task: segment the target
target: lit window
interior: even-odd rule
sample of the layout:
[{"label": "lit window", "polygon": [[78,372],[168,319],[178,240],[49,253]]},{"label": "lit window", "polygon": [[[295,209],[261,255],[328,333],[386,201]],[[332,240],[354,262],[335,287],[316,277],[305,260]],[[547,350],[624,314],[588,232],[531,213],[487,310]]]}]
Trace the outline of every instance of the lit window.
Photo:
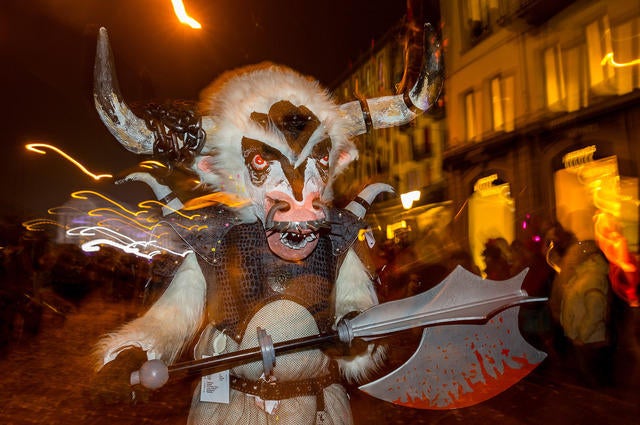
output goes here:
[{"label": "lit window", "polygon": [[502,96],[501,83],[500,78],[493,78],[491,81],[490,91],[491,95],[492,108],[493,124],[493,130],[500,131],[504,130],[504,124],[503,101]]},{"label": "lit window", "polygon": [[514,130],[515,114],[514,106],[515,78],[512,76],[508,76],[503,79],[503,110],[504,114],[505,126],[504,130],[509,132]]},{"label": "lit window", "polygon": [[608,17],[604,17],[586,26],[586,36],[588,56],[588,63],[590,87],[598,91],[607,90],[606,85],[614,76],[613,66],[608,62],[602,63],[602,60],[608,52],[612,52],[611,33]]},{"label": "lit window", "polygon": [[514,105],[513,101],[514,87],[514,76],[504,77],[505,78],[497,77],[491,80],[490,87],[492,110],[493,130],[498,131],[513,131],[514,127]]},{"label": "lit window", "polygon": [[544,50],[544,65],[546,82],[546,93],[547,107],[551,109],[563,109],[563,101],[566,97],[565,90],[565,86],[562,67],[562,63],[559,49],[555,46]]},{"label": "lit window", "polygon": [[640,56],[638,49],[639,40],[634,29],[640,20],[637,18],[616,26],[613,30],[613,49],[611,56],[611,60],[620,65],[615,68],[616,87],[616,91],[619,95],[631,92],[635,88],[640,88],[640,83],[639,78],[640,74],[637,70],[639,69],[638,60]]},{"label": "lit window", "polygon": [[489,0],[469,0],[462,3],[466,6],[463,10],[466,16],[467,26],[470,44],[473,45],[475,44],[489,34],[490,30]]},{"label": "lit window", "polygon": [[475,109],[474,92],[470,91],[464,96],[465,114],[466,139],[470,141],[474,139],[477,135],[476,122],[475,113]]},{"label": "lit window", "polygon": [[566,84],[566,110],[570,112],[578,110],[583,107],[588,106],[587,79],[588,79],[587,72],[584,65],[584,49],[581,45],[576,47],[568,48],[562,53],[565,60],[565,64],[566,76],[565,80]]}]

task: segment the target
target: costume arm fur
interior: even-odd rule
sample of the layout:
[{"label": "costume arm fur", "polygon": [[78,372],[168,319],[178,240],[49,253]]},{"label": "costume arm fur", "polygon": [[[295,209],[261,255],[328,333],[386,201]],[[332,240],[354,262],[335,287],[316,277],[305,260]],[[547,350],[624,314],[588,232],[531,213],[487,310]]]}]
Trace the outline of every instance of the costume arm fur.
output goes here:
[{"label": "costume arm fur", "polygon": [[[351,312],[360,312],[378,303],[378,299],[373,286],[371,278],[365,266],[352,248],[347,253],[338,274],[335,287],[336,313],[336,323],[345,315]],[[384,359],[385,355],[384,347],[376,344],[370,344],[364,352],[350,357],[342,357],[337,360],[344,377],[350,382],[354,381],[359,382],[366,380],[369,375],[374,372]]]},{"label": "costume arm fur", "polygon": [[115,358],[125,348],[138,347],[147,352],[148,359],[160,358],[168,363],[174,362],[187,342],[191,339],[199,327],[202,320],[206,296],[206,285],[204,276],[198,264],[195,254],[191,253],[187,255],[184,261],[177,271],[171,283],[164,293],[150,308],[144,315],[128,323],[118,330],[103,337],[95,350],[98,357],[98,369]]}]

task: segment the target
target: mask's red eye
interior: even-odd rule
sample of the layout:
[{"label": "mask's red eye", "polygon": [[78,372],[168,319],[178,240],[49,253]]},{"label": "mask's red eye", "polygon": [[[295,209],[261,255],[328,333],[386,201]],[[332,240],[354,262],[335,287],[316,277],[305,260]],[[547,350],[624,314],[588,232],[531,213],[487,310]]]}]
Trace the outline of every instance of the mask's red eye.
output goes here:
[{"label": "mask's red eye", "polygon": [[328,167],[329,162],[329,158],[328,154],[318,160],[319,164],[323,166],[324,167]]},{"label": "mask's red eye", "polygon": [[269,164],[260,154],[256,154],[252,159],[251,163],[251,167],[255,170],[258,171],[262,171],[266,169],[269,165]]}]

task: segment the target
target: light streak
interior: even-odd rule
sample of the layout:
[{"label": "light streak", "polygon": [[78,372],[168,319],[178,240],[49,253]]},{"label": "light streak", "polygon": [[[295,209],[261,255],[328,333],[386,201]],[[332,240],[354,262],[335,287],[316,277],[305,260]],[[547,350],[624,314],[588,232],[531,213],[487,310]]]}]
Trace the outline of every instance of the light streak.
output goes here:
[{"label": "light streak", "polygon": [[156,205],[169,210],[173,213],[175,213],[187,219],[192,220],[201,216],[200,214],[196,214],[189,216],[178,210],[169,206],[170,205],[154,200],[145,200],[147,201],[140,202],[137,206],[143,209],[148,209],[153,208],[150,206],[154,204]]},{"label": "light streak", "polygon": [[82,244],[81,247],[85,252],[95,252],[99,251],[102,245],[108,245],[134,255],[147,259],[151,259],[155,256],[164,252],[174,255],[184,257],[193,251],[189,249],[181,252],[157,245],[157,241],[147,241],[135,240],[118,232],[111,229],[98,226],[83,226],[69,229],[66,235],[80,237],[96,237],[96,238]]},{"label": "light streak", "polygon": [[620,63],[615,61],[614,58],[614,52],[610,52],[605,55],[601,61],[601,65],[603,66],[607,64],[608,61],[612,66],[620,68],[632,66],[640,64],[640,59],[636,59],[628,62]]},{"label": "light streak", "polygon": [[187,226],[177,223],[172,224],[177,227],[180,227],[188,231],[199,231],[203,230],[208,229],[208,225],[197,225]]},{"label": "light streak", "polygon": [[557,265],[551,260],[550,255],[551,252],[554,247],[554,245],[553,241],[549,241],[549,246],[545,254],[545,259],[547,263],[555,272],[559,274],[561,272],[561,268]]},{"label": "light streak", "polygon": [[57,153],[69,161],[77,167],[86,174],[96,180],[99,180],[103,178],[112,178],[112,175],[108,174],[103,174],[97,175],[91,172],[79,162],[66,153],[60,149],[54,146],[49,144],[39,143],[32,143],[25,145],[26,149],[34,152],[42,154],[46,154],[46,151],[41,149],[49,149]]},{"label": "light streak", "polygon": [[600,248],[610,262],[617,264],[624,272],[635,272],[637,269],[631,260],[626,238],[619,232],[617,222],[605,213],[598,213],[594,218],[594,222],[596,239]]},{"label": "light streak", "polygon": [[[135,212],[130,210],[123,205],[101,193],[89,190],[82,190],[71,193],[72,198],[87,200],[89,194],[100,198],[106,201],[133,216],[136,217],[141,214],[146,214],[150,211],[139,211]],[[89,215],[97,215],[90,212]],[[101,210],[99,208],[95,210]]]},{"label": "light streak", "polygon": [[[107,219],[112,219],[111,215],[112,216],[117,216],[129,221],[140,228],[145,229],[151,231],[158,224],[156,223],[149,225],[144,225],[141,221],[120,212],[116,210],[108,208],[98,208],[88,212],[87,215],[93,217],[107,217]],[[103,213],[110,213],[110,215],[106,215]]]},{"label": "light streak", "polygon": [[51,215],[59,215],[73,213],[84,213],[84,211],[82,211],[77,208],[66,206],[55,206],[57,207],[48,208],[47,213]]},{"label": "light streak", "polygon": [[62,228],[65,227],[54,220],[39,218],[41,219],[34,219],[23,222],[22,225],[26,230],[33,231],[43,231],[45,225],[49,225],[58,226]]},{"label": "light streak", "polygon": [[147,160],[139,163],[140,166],[144,168],[153,169],[157,167],[164,168],[168,168],[164,164],[158,161],[152,160]]},{"label": "light streak", "polygon": [[201,29],[201,24],[196,20],[188,15],[186,11],[182,0],[172,0],[172,4],[176,15],[179,21],[184,24],[194,29]]},{"label": "light streak", "polygon": [[182,210],[195,210],[207,207],[211,205],[220,204],[226,205],[233,208],[242,208],[248,205],[249,203],[248,199],[231,193],[223,192],[216,192],[209,194],[186,201]]}]

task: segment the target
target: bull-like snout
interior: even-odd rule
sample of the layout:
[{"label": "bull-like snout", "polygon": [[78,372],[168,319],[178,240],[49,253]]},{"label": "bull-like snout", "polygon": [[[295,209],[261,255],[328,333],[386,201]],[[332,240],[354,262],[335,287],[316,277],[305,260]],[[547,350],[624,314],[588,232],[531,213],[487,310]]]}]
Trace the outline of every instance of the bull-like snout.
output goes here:
[{"label": "bull-like snout", "polygon": [[304,197],[302,201],[295,200],[290,196],[282,192],[272,192],[267,197],[266,207],[267,213],[265,223],[265,227],[268,231],[277,232],[288,232],[303,233],[316,232],[321,228],[326,226],[327,213],[325,205],[321,203],[319,193],[312,193]]}]

